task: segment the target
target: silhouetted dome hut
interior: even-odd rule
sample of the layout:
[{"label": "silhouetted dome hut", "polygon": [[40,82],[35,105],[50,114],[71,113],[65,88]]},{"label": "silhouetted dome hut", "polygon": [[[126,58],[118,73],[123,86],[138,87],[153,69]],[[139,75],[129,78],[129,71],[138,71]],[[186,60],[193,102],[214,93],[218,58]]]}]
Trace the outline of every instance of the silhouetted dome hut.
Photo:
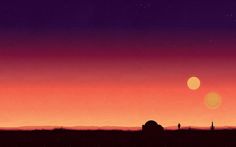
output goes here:
[{"label": "silhouetted dome hut", "polygon": [[151,146],[155,147],[153,146],[163,146],[164,144],[163,140],[164,134],[164,128],[156,122],[152,120],[150,120],[146,122],[142,127],[143,144],[143,146],[148,146],[153,147]]},{"label": "silhouetted dome hut", "polygon": [[150,120],[146,122],[142,127],[142,131],[145,132],[154,133],[163,132],[164,130],[164,128],[156,122],[154,120]]},{"label": "silhouetted dome hut", "polygon": [[146,122],[145,125],[146,126],[157,126],[158,125],[157,122],[153,121],[154,120],[150,120]]}]

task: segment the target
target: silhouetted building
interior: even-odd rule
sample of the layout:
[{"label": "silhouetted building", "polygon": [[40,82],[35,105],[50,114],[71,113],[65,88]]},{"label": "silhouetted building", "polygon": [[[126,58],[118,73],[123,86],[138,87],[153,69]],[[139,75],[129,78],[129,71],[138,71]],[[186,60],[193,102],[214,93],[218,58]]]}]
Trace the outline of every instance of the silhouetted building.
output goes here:
[{"label": "silhouetted building", "polygon": [[150,133],[154,133],[163,132],[164,130],[164,128],[156,122],[152,120],[149,120],[149,121],[145,123],[142,127],[142,131],[145,132]]},{"label": "silhouetted building", "polygon": [[163,143],[164,139],[163,141],[164,135],[164,128],[156,122],[152,120],[151,120],[147,122],[142,126],[143,144],[144,142],[143,146],[146,147],[146,146],[150,147],[163,146],[164,142]]}]

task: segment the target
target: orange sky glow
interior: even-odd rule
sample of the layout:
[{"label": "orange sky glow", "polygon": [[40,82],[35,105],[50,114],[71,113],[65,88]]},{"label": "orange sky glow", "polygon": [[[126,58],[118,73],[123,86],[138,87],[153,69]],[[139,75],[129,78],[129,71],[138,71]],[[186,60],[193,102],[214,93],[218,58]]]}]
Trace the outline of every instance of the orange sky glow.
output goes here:
[{"label": "orange sky glow", "polygon": [[[184,125],[201,126],[208,126],[210,121],[215,121],[217,126],[234,125],[236,121],[232,116],[235,114],[235,102],[236,90],[234,86],[236,80],[232,78],[236,71],[234,68],[235,63],[231,62],[226,65],[219,60],[209,59],[201,59],[201,61],[194,59],[185,59],[177,58],[165,63],[166,58],[155,61],[150,60],[123,59],[122,61],[114,59],[112,63],[107,60],[92,61],[88,59],[65,60],[51,61],[47,58],[43,63],[39,60],[20,59],[16,61],[11,59],[2,61],[0,90],[1,96],[1,126],[7,127],[53,125],[58,126],[139,126],[149,119],[154,119],[165,126],[170,126],[175,125],[179,122]],[[220,94],[222,98],[222,103],[220,107],[214,110],[208,109],[204,104],[204,97],[207,93],[212,91]],[[192,76],[198,76],[201,80],[201,87],[195,91],[190,90],[187,86],[187,79]]]}]

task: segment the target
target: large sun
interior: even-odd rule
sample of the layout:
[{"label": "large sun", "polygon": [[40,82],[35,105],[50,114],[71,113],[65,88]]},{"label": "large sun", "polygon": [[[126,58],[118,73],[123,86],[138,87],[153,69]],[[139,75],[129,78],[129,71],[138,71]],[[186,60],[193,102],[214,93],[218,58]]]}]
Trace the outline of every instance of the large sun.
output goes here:
[{"label": "large sun", "polygon": [[218,93],[212,92],[208,93],[205,97],[205,101],[204,101],[206,106],[210,109],[217,109],[221,104],[221,97]]},{"label": "large sun", "polygon": [[199,78],[197,77],[190,77],[187,82],[187,84],[188,88],[192,90],[196,90],[200,88],[201,83]]}]

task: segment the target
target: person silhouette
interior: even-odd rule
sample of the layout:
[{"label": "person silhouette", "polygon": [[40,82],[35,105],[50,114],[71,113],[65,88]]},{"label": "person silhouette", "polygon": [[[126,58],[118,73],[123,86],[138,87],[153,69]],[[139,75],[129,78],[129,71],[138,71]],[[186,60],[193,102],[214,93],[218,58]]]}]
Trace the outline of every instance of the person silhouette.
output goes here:
[{"label": "person silhouette", "polygon": [[178,130],[180,130],[181,126],[180,122],[179,124],[178,122]]},{"label": "person silhouette", "polygon": [[215,128],[214,123],[212,120],[211,127],[212,132]]}]

